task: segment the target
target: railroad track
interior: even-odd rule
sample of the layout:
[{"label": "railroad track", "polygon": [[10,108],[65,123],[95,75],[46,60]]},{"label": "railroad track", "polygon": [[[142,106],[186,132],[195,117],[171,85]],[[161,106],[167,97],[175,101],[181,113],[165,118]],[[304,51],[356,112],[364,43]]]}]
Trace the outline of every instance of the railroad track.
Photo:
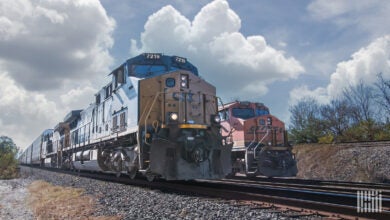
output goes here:
[{"label": "railroad track", "polygon": [[[326,217],[345,219],[367,218],[376,219],[390,219],[390,191],[387,184],[382,184],[380,189],[375,187],[382,191],[382,213],[357,213],[357,199],[356,190],[362,190],[373,189],[366,184],[357,183],[351,189],[351,185],[347,188],[340,182],[336,182],[341,185],[325,183],[327,181],[321,181],[325,184],[314,184],[318,181],[307,181],[290,179],[290,183],[285,179],[279,182],[274,179],[265,181],[260,178],[256,180],[233,179],[213,180],[175,181],[165,181],[161,180],[154,182],[149,182],[142,178],[131,180],[127,176],[117,177],[113,175],[82,172],[61,171],[59,172],[102,180],[156,189],[166,192],[169,192],[231,200],[238,200],[251,205],[259,209],[266,209],[271,206],[281,207],[300,212],[302,216],[313,214]],[[372,184],[376,187],[380,187],[376,184]]]},{"label": "railroad track", "polygon": [[385,140],[387,141],[374,141],[356,142],[347,142],[335,143],[334,145],[338,147],[390,147],[390,140]]},{"label": "railroad track", "polygon": [[336,181],[318,180],[299,179],[293,178],[278,178],[256,177],[248,178],[244,176],[236,176],[231,178],[227,179],[227,181],[242,183],[253,184],[260,184],[264,186],[269,186],[287,188],[292,188],[309,189],[323,191],[328,191],[350,193],[356,193],[357,190],[380,190],[383,196],[390,196],[390,183],[375,183],[353,182]]},{"label": "railroad track", "polygon": [[[390,185],[386,184],[348,183],[329,181],[306,181],[290,179],[291,183],[287,183],[287,179],[282,179],[281,183],[276,180],[258,181],[242,179],[229,179],[225,180],[215,180],[209,181],[198,180],[210,186],[210,182],[217,184],[217,187],[220,183],[227,184],[223,187],[235,191],[240,191],[248,194],[248,197],[252,197],[260,200],[290,206],[319,211],[319,214],[329,215],[331,213],[336,213],[345,218],[357,218],[390,219]],[[382,213],[357,213],[357,190],[380,190],[382,197]],[[305,184],[299,183],[296,182],[305,182]]]}]

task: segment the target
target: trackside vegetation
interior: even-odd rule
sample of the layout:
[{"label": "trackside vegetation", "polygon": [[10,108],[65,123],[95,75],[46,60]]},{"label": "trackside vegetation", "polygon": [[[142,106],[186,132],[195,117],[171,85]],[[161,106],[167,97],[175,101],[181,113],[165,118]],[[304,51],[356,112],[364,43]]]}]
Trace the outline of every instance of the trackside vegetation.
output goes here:
[{"label": "trackside vegetation", "polygon": [[301,99],[294,105],[290,106],[291,117],[290,118],[289,137],[295,144],[304,143],[335,143],[348,142],[371,141],[390,140],[390,80],[385,80],[381,74],[377,74],[377,82],[369,86],[362,81],[356,85],[349,85],[338,97],[335,97],[326,104],[321,104],[313,97],[305,97]]},{"label": "trackside vegetation", "polygon": [[93,214],[98,207],[96,199],[90,196],[85,194],[84,189],[67,187],[56,186],[41,180],[33,182],[28,188],[30,195],[28,202],[29,205],[32,209],[36,218],[39,219],[79,219],[102,220],[118,220],[122,218],[119,216],[93,216]]},{"label": "trackside vegetation", "polygon": [[18,169],[18,163],[16,157],[18,150],[17,146],[15,144],[12,139],[6,136],[0,136],[0,179],[9,179],[16,178],[19,176]]}]

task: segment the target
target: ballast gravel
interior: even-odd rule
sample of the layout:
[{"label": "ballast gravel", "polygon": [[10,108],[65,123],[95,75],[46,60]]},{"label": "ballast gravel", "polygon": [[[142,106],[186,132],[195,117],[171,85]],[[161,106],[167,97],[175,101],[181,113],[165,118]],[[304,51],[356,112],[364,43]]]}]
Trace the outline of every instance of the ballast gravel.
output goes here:
[{"label": "ballast gravel", "polygon": [[0,219],[3,220],[13,219],[17,220],[34,219],[32,211],[28,208],[27,203],[27,197],[28,195],[26,187],[31,183],[31,179],[21,178],[20,179],[4,180],[0,180]]},{"label": "ballast gravel", "polygon": [[41,170],[22,167],[21,171],[24,176],[28,176],[28,182],[35,180],[43,180],[55,185],[64,186],[68,186],[85,189],[86,193],[91,195],[97,199],[99,206],[94,214],[96,216],[119,216],[123,219],[290,219],[276,210],[259,209],[234,201],[230,201],[169,193],[134,186],[102,181],[64,174]]}]

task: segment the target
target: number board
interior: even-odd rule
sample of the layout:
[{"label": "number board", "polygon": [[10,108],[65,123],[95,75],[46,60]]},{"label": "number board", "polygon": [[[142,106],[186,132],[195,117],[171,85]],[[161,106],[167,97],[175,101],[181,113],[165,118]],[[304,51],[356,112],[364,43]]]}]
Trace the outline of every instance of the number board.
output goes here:
[{"label": "number board", "polygon": [[186,58],[175,56],[174,59],[175,62],[180,63],[186,63]]},{"label": "number board", "polygon": [[147,59],[149,59],[156,60],[161,58],[161,54],[159,53],[145,53],[146,60]]}]

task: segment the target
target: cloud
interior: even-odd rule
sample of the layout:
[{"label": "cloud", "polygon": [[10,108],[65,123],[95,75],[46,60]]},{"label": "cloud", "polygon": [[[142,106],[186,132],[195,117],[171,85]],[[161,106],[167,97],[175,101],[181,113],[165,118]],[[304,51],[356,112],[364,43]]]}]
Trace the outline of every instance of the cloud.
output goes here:
[{"label": "cloud", "polygon": [[78,87],[70,90],[66,93],[61,95],[60,96],[61,101],[64,106],[74,106],[74,108],[78,109],[82,109],[86,107],[87,107],[88,103],[91,103],[97,91],[95,88],[88,86],[84,86],[82,87]]},{"label": "cloud", "polygon": [[0,1],[0,60],[10,76],[28,90],[34,91],[56,89],[65,80],[85,80],[102,75],[103,71],[108,72],[107,68],[112,60],[107,50],[114,44],[111,34],[115,26],[115,21],[107,16],[104,9],[98,0],[79,1],[38,1],[17,0],[13,1]]},{"label": "cloud", "polygon": [[297,104],[302,98],[307,97],[313,98],[317,100],[319,103],[324,104],[328,103],[330,101],[329,96],[326,89],[321,87],[317,88],[311,91],[307,85],[302,85],[304,86],[297,87],[290,91],[290,98],[288,104],[290,106]]},{"label": "cloud", "polygon": [[308,5],[307,9],[310,15],[315,19],[319,21],[331,21],[341,28],[345,28],[348,26],[354,26],[359,29],[372,33],[377,37],[388,33],[390,29],[388,22],[390,19],[390,14],[388,13],[390,9],[390,1],[374,0],[362,0],[358,1],[352,0],[316,0]]},{"label": "cloud", "polygon": [[0,119],[1,125],[0,130],[0,134],[11,137],[18,146],[24,148],[33,141],[34,138],[49,125],[53,126],[55,125],[56,117],[52,117],[59,114],[56,103],[47,99],[45,95],[35,92],[26,91],[15,83],[15,81],[6,73],[2,72],[0,75],[0,100]]},{"label": "cloud", "polygon": [[316,98],[320,101],[326,101],[340,96],[345,88],[351,85],[353,86],[358,84],[362,81],[368,85],[372,85],[377,79],[377,74],[382,73],[384,78],[390,79],[390,35],[386,35],[375,40],[367,46],[360,49],[357,52],[353,53],[350,59],[346,61],[339,62],[335,71],[330,76],[330,83],[325,87],[321,87],[311,90],[306,86],[304,86],[295,89],[290,92],[290,102],[293,103],[306,96],[310,96]]},{"label": "cloud", "polygon": [[23,0],[16,0],[10,1],[0,0],[0,125],[0,134],[10,136],[19,147],[26,148],[45,128],[53,128],[72,109],[85,108],[94,99],[93,95],[102,84],[101,82],[107,75],[109,66],[114,60],[108,52],[114,42],[112,34],[115,28],[115,21],[108,16],[98,0],[59,0],[55,1]]},{"label": "cloud", "polygon": [[240,32],[241,22],[239,17],[229,6],[226,0],[216,0],[203,7],[191,21],[171,6],[166,6],[150,16],[144,26],[144,30],[141,34],[139,42],[134,39],[131,40],[130,52],[133,56],[143,52],[156,52],[160,51],[166,54],[173,54],[187,57],[199,70],[201,75],[216,86],[219,94],[223,94],[225,98],[237,97],[260,96],[267,92],[267,86],[274,81],[296,78],[305,71],[303,66],[294,57],[287,57],[284,51],[277,50],[267,44],[266,39],[259,35],[246,37]]},{"label": "cloud", "polygon": [[330,79],[330,83],[327,87],[328,94],[334,97],[340,94],[345,87],[349,85],[357,85],[361,81],[362,81],[368,84],[373,84],[377,78],[377,74],[382,73],[385,78],[390,78],[390,34],[385,36],[377,39],[370,44],[366,47],[362,48],[356,52],[352,55],[350,60],[341,62],[337,66],[336,71],[331,75]]}]

